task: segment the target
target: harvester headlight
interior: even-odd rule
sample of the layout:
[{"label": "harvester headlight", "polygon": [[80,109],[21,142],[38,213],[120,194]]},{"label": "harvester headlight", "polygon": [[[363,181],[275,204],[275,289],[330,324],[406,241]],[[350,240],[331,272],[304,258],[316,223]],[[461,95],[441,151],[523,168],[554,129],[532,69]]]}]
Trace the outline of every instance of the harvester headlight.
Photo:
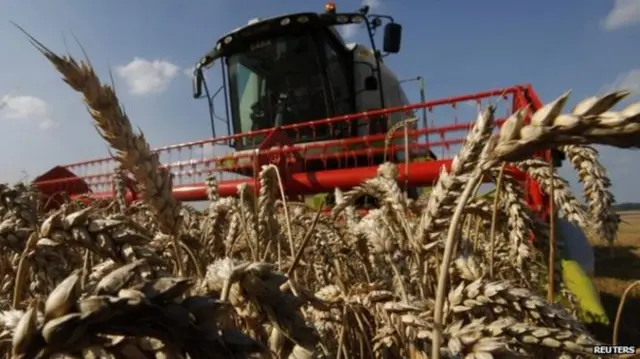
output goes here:
[{"label": "harvester headlight", "polygon": [[361,16],[354,16],[351,21],[354,23],[359,24],[363,22],[364,22],[364,18]]},{"label": "harvester headlight", "polygon": [[282,26],[286,26],[286,25],[290,24],[290,18],[285,18],[281,20],[280,23]]},{"label": "harvester headlight", "polygon": [[232,36],[228,36],[226,37],[225,37],[223,41],[225,43],[223,44],[228,44],[232,42],[233,39]]},{"label": "harvester headlight", "polygon": [[343,15],[340,15],[336,17],[336,22],[342,24],[343,24],[348,22],[348,17]]},{"label": "harvester headlight", "polygon": [[301,16],[297,18],[297,21],[300,23],[307,23],[309,20],[310,19],[306,16]]},{"label": "harvester headlight", "polygon": [[220,43],[219,41],[216,45],[216,50],[220,50],[222,45],[221,41]]}]

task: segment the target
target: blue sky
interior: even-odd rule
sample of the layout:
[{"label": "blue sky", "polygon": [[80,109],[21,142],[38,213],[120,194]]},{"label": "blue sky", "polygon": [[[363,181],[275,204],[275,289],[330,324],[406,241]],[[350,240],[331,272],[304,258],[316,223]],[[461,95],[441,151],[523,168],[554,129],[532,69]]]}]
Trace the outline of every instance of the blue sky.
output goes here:
[{"label": "blue sky", "polygon": [[[77,36],[104,80],[108,80],[108,70],[113,69],[118,92],[133,122],[142,129],[152,146],[205,138],[209,133],[206,105],[191,98],[189,77],[184,74],[224,33],[244,24],[251,18],[273,16],[288,12],[322,10],[324,0],[224,1],[124,0],[0,0],[0,97],[6,94],[7,105],[0,113],[0,181],[16,181],[26,172],[33,178],[52,166],[107,155],[106,145],[96,134],[79,96],[64,84],[55,70],[8,21],[16,22],[54,51],[64,52],[66,47],[75,55],[82,55],[72,36]],[[531,83],[544,101],[549,101],[569,89],[573,89],[573,101],[617,86],[640,91],[640,48],[636,45],[640,36],[640,0],[450,1],[368,0],[376,12],[392,14],[403,26],[403,51],[386,61],[401,79],[423,75],[427,83],[427,96],[431,99],[491,89],[521,83]],[[635,190],[639,171],[635,152],[604,149],[601,154],[614,182],[614,193],[619,201],[640,201],[640,191]],[[337,1],[338,10],[358,9],[360,1]],[[407,83],[406,90],[413,101],[418,101],[416,85]],[[353,39],[362,41],[362,33],[355,32]]]}]

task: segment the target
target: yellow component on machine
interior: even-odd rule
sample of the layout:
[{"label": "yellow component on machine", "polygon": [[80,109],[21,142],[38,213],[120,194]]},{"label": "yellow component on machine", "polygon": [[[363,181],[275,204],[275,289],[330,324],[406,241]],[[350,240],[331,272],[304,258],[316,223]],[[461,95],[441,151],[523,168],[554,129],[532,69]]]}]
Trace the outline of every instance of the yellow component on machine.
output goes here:
[{"label": "yellow component on machine", "polygon": [[561,262],[562,268],[563,283],[576,297],[581,310],[580,319],[586,323],[600,323],[605,325],[609,325],[609,319],[602,305],[598,291],[590,278],[583,270],[579,263],[575,261],[563,259]]},{"label": "yellow component on machine", "polygon": [[329,193],[321,193],[315,195],[305,196],[305,203],[312,209],[317,211],[325,200],[325,199],[328,194]]}]

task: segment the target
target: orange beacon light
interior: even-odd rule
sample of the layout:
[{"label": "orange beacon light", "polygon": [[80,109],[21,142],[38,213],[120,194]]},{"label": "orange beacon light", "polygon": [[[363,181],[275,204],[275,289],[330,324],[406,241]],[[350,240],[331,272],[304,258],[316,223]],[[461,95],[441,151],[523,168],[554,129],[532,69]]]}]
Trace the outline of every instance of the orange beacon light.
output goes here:
[{"label": "orange beacon light", "polygon": [[335,14],[336,12],[336,6],[334,2],[332,1],[330,1],[325,4],[325,12],[329,14]]}]

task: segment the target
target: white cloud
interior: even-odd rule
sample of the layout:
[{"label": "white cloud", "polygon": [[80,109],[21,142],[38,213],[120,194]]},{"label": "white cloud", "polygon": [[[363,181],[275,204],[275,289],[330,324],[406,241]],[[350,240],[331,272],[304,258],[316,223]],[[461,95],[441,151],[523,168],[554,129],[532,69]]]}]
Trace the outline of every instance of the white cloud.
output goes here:
[{"label": "white cloud", "polygon": [[609,91],[616,90],[628,90],[632,92],[632,96],[636,97],[640,95],[640,68],[636,68],[629,71],[625,73],[620,74],[616,79],[609,87]]},{"label": "white cloud", "polygon": [[155,93],[161,93],[166,91],[174,78],[178,73],[181,68],[165,60],[148,60],[136,57],[134,60],[127,64],[116,68],[117,75],[124,79],[128,87],[131,94],[136,95],[145,95]]},{"label": "white cloud", "polygon": [[611,31],[630,26],[640,23],[640,0],[614,0],[614,4],[613,8],[602,21],[602,25],[605,30]]},{"label": "white cloud", "polygon": [[[349,25],[345,25],[338,27],[339,32],[344,39],[348,40],[354,37],[363,26],[356,24],[351,24]],[[379,8],[383,6],[382,0],[361,0],[361,6],[368,6],[372,12]]]},{"label": "white cloud", "polygon": [[51,117],[50,107],[45,101],[39,98],[31,96],[23,96],[5,95],[0,100],[0,116],[7,119],[34,121],[38,123],[38,127],[44,130],[55,127],[57,124]]},{"label": "white cloud", "polygon": [[194,66],[187,68],[183,69],[183,73],[188,77],[191,78],[193,75],[195,68],[195,66]]}]

